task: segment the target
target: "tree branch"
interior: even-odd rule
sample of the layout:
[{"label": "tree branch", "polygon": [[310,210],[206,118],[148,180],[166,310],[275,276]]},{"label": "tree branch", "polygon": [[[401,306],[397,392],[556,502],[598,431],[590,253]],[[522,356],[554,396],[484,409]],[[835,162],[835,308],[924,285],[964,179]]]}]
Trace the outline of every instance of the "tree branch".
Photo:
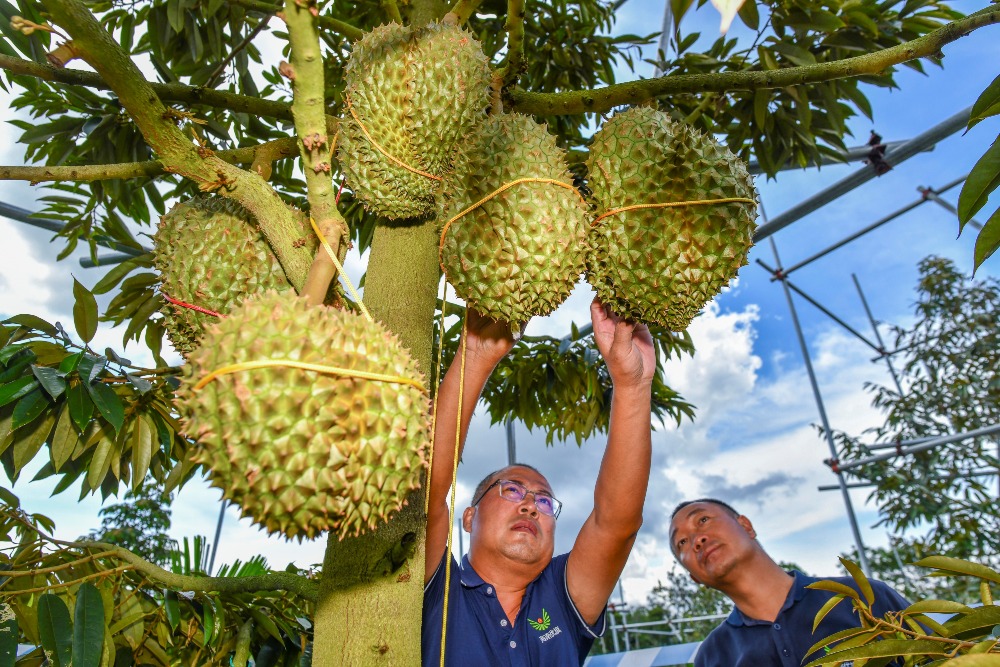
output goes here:
[{"label": "tree branch", "polygon": [[398,7],[396,0],[381,0],[381,5],[382,9],[392,21],[397,23],[402,24],[403,20]]},{"label": "tree branch", "polygon": [[[75,181],[79,182],[114,179],[128,179],[142,177],[156,177],[166,172],[162,162],[157,159],[143,162],[73,166],[0,166],[0,180],[23,180],[35,183],[46,181]],[[270,141],[260,145],[220,151],[215,154],[219,159],[231,164],[242,164],[253,163],[258,171],[275,160],[291,157],[296,154],[296,140],[290,137]],[[270,169],[269,165],[267,169],[269,175]]]},{"label": "tree branch", "polygon": [[[300,6],[297,0],[287,0],[284,11],[291,49],[291,64],[287,72],[293,83],[293,117],[306,180],[310,213],[330,245],[332,251],[339,259],[341,240],[349,235],[348,227],[336,206],[336,197],[332,184],[332,156],[335,146],[327,132],[324,109],[324,67],[318,31],[309,7]],[[336,272],[335,265],[323,248],[318,248],[301,293],[310,304],[317,305],[322,303]]]},{"label": "tree branch", "polygon": [[449,9],[449,14],[454,14],[457,19],[457,25],[461,25],[468,21],[471,15],[481,4],[482,0],[456,0],[455,4]]},{"label": "tree branch", "polygon": [[167,108],[125,52],[80,0],[44,0],[43,4],[57,23],[70,33],[79,54],[113,89],[152,149],[159,154],[167,170],[198,182],[202,191],[215,192],[238,202],[254,216],[292,285],[301,290],[311,259],[312,249],[297,242],[306,232],[301,215],[297,215],[258,174],[242,170],[216,157],[213,152],[193,144],[169,119]]},{"label": "tree branch", "polygon": [[[367,32],[350,24],[328,16],[318,16],[319,24],[323,29],[338,33],[353,41],[361,38]],[[265,14],[276,14],[282,11],[282,6],[262,0],[230,0],[230,3],[236,5]]]},{"label": "tree branch", "polygon": [[[200,87],[194,87],[178,83],[168,84],[150,82],[148,84],[161,100],[192,105],[202,105],[288,121],[292,120],[290,106],[286,103],[268,100]],[[98,74],[72,69],[62,69],[0,54],[0,67],[15,75],[31,76],[41,80],[69,85],[77,85],[102,90],[112,90],[112,86]]]},{"label": "tree branch", "polygon": [[503,82],[505,87],[514,85],[519,77],[526,69],[524,58],[524,0],[508,0],[508,11],[505,25],[508,35],[508,44],[507,63],[503,70]]},{"label": "tree branch", "polygon": [[542,116],[577,114],[589,112],[603,113],[621,105],[634,105],[656,98],[679,93],[702,92],[718,92],[792,86],[870,74],[877,74],[894,65],[938,53],[942,47],[965,36],[972,31],[1000,21],[1000,6],[994,5],[941,27],[915,40],[876,52],[834,62],[776,70],[668,76],[613,85],[587,91],[574,91],[558,93],[533,93],[518,89],[512,90],[510,107],[517,112]]}]

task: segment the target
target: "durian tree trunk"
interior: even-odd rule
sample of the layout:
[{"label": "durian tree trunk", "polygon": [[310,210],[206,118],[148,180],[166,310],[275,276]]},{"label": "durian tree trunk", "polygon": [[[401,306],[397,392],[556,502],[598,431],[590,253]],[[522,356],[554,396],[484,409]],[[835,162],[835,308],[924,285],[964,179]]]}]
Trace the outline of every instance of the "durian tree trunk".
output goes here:
[{"label": "durian tree trunk", "polygon": [[[323,565],[320,596],[315,617],[313,664],[319,666],[419,666],[424,562],[425,517],[423,491],[412,493],[404,510],[370,534],[341,541],[335,536],[329,537]],[[430,382],[432,330],[439,273],[436,224],[432,221],[411,224],[383,223],[376,230],[372,244],[363,300],[375,318],[397,334],[419,364],[426,382]]]}]

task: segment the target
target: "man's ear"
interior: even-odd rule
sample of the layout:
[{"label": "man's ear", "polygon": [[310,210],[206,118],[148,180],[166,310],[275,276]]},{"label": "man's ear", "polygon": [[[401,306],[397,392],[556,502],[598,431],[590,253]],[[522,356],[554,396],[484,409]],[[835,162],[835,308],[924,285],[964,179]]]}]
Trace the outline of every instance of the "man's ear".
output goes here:
[{"label": "man's ear", "polygon": [[740,515],[737,519],[737,521],[744,529],[749,535],[752,539],[756,539],[757,535],[755,530],[753,527],[751,522],[746,516]]},{"label": "man's ear", "polygon": [[468,507],[463,511],[462,520],[462,525],[464,531],[471,534],[471,529],[472,521],[476,511],[476,507]]}]

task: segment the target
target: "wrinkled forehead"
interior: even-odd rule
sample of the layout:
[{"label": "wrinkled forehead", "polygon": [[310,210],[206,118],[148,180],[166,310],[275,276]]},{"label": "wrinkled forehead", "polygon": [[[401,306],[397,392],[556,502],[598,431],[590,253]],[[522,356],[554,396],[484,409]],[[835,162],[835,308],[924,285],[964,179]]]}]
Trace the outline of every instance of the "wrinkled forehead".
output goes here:
[{"label": "wrinkled forehead", "polygon": [[712,503],[696,502],[685,506],[678,511],[671,520],[668,536],[672,544],[675,534],[682,525],[700,515],[710,513],[713,511]]},{"label": "wrinkled forehead", "polygon": [[551,486],[546,478],[542,475],[534,470],[521,466],[515,465],[506,467],[494,475],[493,481],[502,479],[519,482],[530,490],[541,490],[553,494]]}]

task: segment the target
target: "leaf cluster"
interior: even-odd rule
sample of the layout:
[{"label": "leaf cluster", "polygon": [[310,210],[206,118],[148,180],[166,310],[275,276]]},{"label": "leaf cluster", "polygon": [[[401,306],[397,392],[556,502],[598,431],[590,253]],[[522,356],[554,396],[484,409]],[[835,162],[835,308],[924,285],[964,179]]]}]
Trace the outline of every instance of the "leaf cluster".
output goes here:
[{"label": "leaf cluster", "polygon": [[887,613],[882,619],[872,613],[875,597],[870,581],[856,564],[842,557],[841,562],[854,579],[857,589],[832,581],[816,582],[808,587],[835,593],[816,615],[814,630],[830,611],[845,600],[849,600],[860,619],[860,626],[843,630],[820,640],[807,651],[808,656],[824,649],[826,654],[807,663],[806,667],[841,664],[849,660],[859,667],[883,667],[890,664],[902,664],[908,667],[950,665],[957,667],[988,667],[1000,664],[1000,606],[994,605],[992,587],[1000,583],[1000,572],[974,562],[941,556],[931,556],[914,564],[933,570],[930,576],[963,576],[978,582],[982,606],[972,607],[948,600],[928,599],[915,602],[904,610]]},{"label": "leaf cluster", "polygon": [[[736,71],[777,71],[785,68],[830,63],[860,54],[895,46],[923,35],[962,15],[934,0],[850,0],[767,0],[757,3],[745,3],[738,16],[756,35],[753,44],[746,49],[733,38],[720,37],[702,52],[693,50],[701,41],[700,33],[681,34],[679,22],[693,1],[673,2],[677,28],[671,40],[677,55],[656,62],[666,75],[707,74]],[[745,160],[756,157],[765,173],[771,176],[787,166],[801,167],[821,163],[824,157],[842,159],[847,147],[843,139],[851,134],[846,122],[859,112],[872,121],[872,109],[860,83],[883,87],[896,87],[892,68],[877,75],[834,79],[804,86],[676,95],[661,102],[661,108],[709,133],[722,136],[731,150]],[[923,73],[921,61],[910,61],[904,65]]]},{"label": "leaf cluster", "polygon": [[61,476],[54,492],[61,492],[80,479],[81,497],[99,490],[104,498],[116,493],[123,482],[137,489],[147,475],[173,489],[190,476],[193,468],[185,462],[189,443],[182,437],[173,407],[173,386],[168,375],[156,370],[136,367],[109,348],[101,355],[88,346],[97,328],[97,305],[92,294],[77,282],[77,301],[74,311],[77,333],[84,341],[83,345],[74,342],[60,324],[52,324],[32,315],[18,315],[0,323],[0,460],[10,480],[16,480],[24,468],[47,446],[48,458],[34,479]]},{"label": "leaf cluster", "polygon": [[[874,405],[886,415],[884,424],[865,433],[877,442],[890,443],[966,432],[1000,423],[1000,282],[992,278],[974,281],[959,272],[951,261],[931,256],[921,261],[913,327],[895,329],[895,350],[904,359],[896,369],[905,393],[901,395],[895,386],[869,385]],[[885,523],[897,531],[926,528],[925,545],[937,552],[959,557],[993,558],[1000,550],[1000,509],[995,492],[995,474],[998,464],[995,438],[972,438],[849,470],[848,475],[877,484],[871,496],[878,504]],[[839,460],[848,462],[876,454],[859,440],[842,433],[835,433]]]},{"label": "leaf cluster", "polygon": [[[47,664],[101,667],[140,665],[247,665],[252,656],[256,665],[296,666],[306,644],[311,638],[312,603],[283,593],[253,591],[229,593],[201,592],[176,592],[136,570],[126,567],[105,544],[91,542],[57,543],[46,536],[52,522],[38,515],[29,517],[20,510],[17,498],[5,490],[0,507],[0,532],[12,546],[0,551],[0,607],[13,612],[3,620],[13,629],[13,640],[38,647],[18,660],[17,667]],[[266,561],[258,556],[247,562],[222,567],[218,576],[239,579],[270,573]],[[175,550],[168,556],[176,563],[190,558],[186,544],[183,552]],[[1,655],[11,634],[0,634]],[[183,574],[198,576],[205,573],[189,567]]]},{"label": "leaf cluster", "polygon": [[[977,162],[968,176],[960,194],[958,212],[961,234],[974,215],[986,205],[989,197],[1000,185],[1000,135]],[[974,252],[974,271],[1000,247],[1000,205],[983,225],[978,235]],[[969,130],[986,118],[1000,115],[1000,75],[987,88],[973,105],[968,126]]]}]

